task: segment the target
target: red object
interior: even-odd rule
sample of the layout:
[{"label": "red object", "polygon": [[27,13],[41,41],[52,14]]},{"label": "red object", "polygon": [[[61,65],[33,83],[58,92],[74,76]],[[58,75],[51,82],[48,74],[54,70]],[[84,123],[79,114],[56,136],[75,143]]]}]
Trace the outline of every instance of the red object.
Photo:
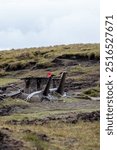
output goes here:
[{"label": "red object", "polygon": [[52,73],[50,72],[48,72],[47,76],[50,77],[52,76]]}]

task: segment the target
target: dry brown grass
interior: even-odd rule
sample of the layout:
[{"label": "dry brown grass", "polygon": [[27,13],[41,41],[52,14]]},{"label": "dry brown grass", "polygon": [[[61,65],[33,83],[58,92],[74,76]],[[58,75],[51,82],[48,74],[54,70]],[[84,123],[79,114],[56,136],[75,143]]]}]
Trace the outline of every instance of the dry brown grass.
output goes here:
[{"label": "dry brown grass", "polygon": [[[99,122],[81,122],[74,124],[68,124],[59,122],[55,121],[57,122],[51,122],[42,126],[43,125],[36,125],[38,126],[30,125],[31,126],[27,125],[23,126],[19,125],[16,126],[12,125],[4,125],[5,126],[4,127],[8,128],[12,131],[12,135],[18,139],[19,139],[25,143],[25,145],[30,146],[30,149],[33,150],[34,148],[38,148],[37,149],[41,147],[44,149],[42,150],[79,150],[99,150],[99,139],[100,134],[99,133],[100,129]],[[44,134],[48,136],[50,140],[49,142],[46,142],[39,139],[38,138],[36,135],[29,133],[23,132],[27,130],[33,131],[31,132],[33,133],[40,134]],[[2,125],[0,128],[3,127],[3,125]]]}]

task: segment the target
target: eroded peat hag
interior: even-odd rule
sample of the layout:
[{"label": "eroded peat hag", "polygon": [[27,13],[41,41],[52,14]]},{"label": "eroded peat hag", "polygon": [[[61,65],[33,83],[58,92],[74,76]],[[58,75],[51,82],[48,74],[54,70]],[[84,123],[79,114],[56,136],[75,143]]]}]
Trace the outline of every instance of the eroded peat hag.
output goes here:
[{"label": "eroded peat hag", "polygon": [[6,146],[5,150],[9,150],[8,146],[14,150],[32,150],[36,149],[43,150],[63,150],[61,149],[82,150],[86,149],[99,150],[99,135],[100,127],[99,123],[100,117],[100,85],[99,81],[100,75],[99,62],[99,44],[72,44],[70,45],[65,45],[41,48],[34,48],[19,50],[13,50],[0,52],[0,121],[0,135],[1,141],[0,146],[4,148]]}]

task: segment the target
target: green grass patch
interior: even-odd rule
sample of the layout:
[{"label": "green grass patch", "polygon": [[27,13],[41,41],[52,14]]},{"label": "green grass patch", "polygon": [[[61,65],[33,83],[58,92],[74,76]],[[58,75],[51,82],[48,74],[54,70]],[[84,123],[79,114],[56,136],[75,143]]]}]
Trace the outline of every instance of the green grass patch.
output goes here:
[{"label": "green grass patch", "polygon": [[0,108],[7,106],[7,107],[16,106],[16,105],[18,106],[22,105],[20,106],[26,106],[31,105],[29,103],[23,100],[19,99],[16,99],[8,98],[0,102]]},{"label": "green grass patch", "polygon": [[3,76],[9,75],[9,73],[4,71],[5,70],[1,70],[0,73],[0,77],[4,77]]},{"label": "green grass patch", "polygon": [[99,97],[100,95],[100,89],[98,85],[97,87],[91,88],[88,89],[84,91],[84,94],[94,97]]},{"label": "green grass patch", "polygon": [[38,149],[41,150],[48,150],[49,147],[49,143],[40,139],[41,138],[37,137],[39,136],[33,133],[28,133],[24,136],[24,140],[27,141],[31,142],[33,146],[34,147],[38,150]]},{"label": "green grass patch", "polygon": [[96,64],[91,66],[77,65],[69,68],[68,71],[71,73],[78,73],[76,72],[80,73],[84,73],[87,74],[92,72],[99,71],[99,64]]},{"label": "green grass patch", "polygon": [[0,86],[4,86],[9,84],[14,83],[19,81],[19,79],[7,78],[0,78]]},{"label": "green grass patch", "polygon": [[[88,108],[90,109],[84,109],[80,108],[82,109],[72,109],[74,110],[68,109],[64,109],[58,110],[60,109],[53,110],[43,111],[45,110],[38,112],[34,112],[30,113],[32,112],[25,113],[21,112],[16,114],[12,114],[9,116],[3,116],[5,117],[1,116],[0,119],[2,123],[2,121],[4,122],[8,121],[13,120],[21,121],[26,119],[27,120],[31,120],[29,121],[37,119],[41,119],[45,118],[49,116],[63,115],[67,115],[65,114],[73,112],[80,113],[90,112],[95,111],[100,109],[93,108],[95,109]],[[33,108],[28,108],[31,109]]]}]

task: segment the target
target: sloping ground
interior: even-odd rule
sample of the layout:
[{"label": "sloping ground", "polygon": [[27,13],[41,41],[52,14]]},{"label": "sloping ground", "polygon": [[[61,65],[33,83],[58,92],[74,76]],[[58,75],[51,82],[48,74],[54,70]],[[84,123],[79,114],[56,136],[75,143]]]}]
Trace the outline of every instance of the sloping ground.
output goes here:
[{"label": "sloping ground", "polygon": [[86,88],[99,87],[99,76],[100,78],[99,71],[100,71],[99,66],[99,61],[100,57],[99,52],[99,44],[73,44],[69,45],[65,45],[49,47],[35,48],[26,49],[20,50],[15,50],[14,54],[14,50],[8,51],[4,51],[0,52],[0,76],[2,77],[0,80],[0,85],[6,84],[18,81],[18,77],[19,78],[30,76],[47,76],[48,71],[51,71],[54,75],[58,75],[63,71],[67,71],[68,75],[67,76],[66,86],[69,90],[80,89]]},{"label": "sloping ground", "polygon": [[[38,68],[36,69],[47,68],[56,65],[56,59],[57,60],[63,59],[76,60],[99,60],[99,44],[73,44],[71,45],[65,45],[49,47],[36,48],[24,49],[20,50],[15,50],[15,52],[14,54],[14,50],[8,51],[4,51],[0,52],[0,68],[5,70],[6,71],[13,71],[20,70],[28,68]],[[3,71],[2,73],[1,71],[1,75],[4,75]],[[53,64],[54,62],[55,64]]]},{"label": "sloping ground", "polygon": [[[71,45],[65,45],[49,47],[35,48],[19,50],[15,50],[8,51],[4,51],[0,52],[0,95],[4,91],[6,87],[11,85],[17,89],[24,87],[24,83],[18,79],[20,78],[30,76],[47,76],[48,71],[50,71],[55,75],[59,75],[63,71],[67,71],[68,75],[66,80],[65,89],[69,97],[70,98],[62,98],[57,101],[27,102],[23,100],[19,99],[14,99],[10,98],[8,99],[0,98],[0,130],[1,128],[0,137],[0,148],[4,150],[19,150],[77,150],[99,150],[99,125],[100,115],[99,108],[100,110],[99,92],[100,94],[99,85],[100,72],[99,65],[99,44],[73,44]],[[8,92],[12,91],[9,87]]]}]

